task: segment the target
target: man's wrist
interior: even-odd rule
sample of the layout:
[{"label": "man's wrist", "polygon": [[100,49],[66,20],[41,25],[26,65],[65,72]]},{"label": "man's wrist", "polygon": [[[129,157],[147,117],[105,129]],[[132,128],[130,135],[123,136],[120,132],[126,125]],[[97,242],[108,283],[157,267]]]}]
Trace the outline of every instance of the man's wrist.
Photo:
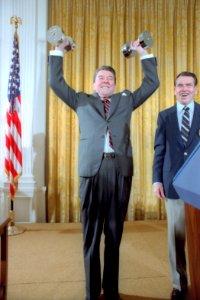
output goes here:
[{"label": "man's wrist", "polygon": [[63,57],[64,55],[63,51],[58,49],[54,49],[56,50],[50,50],[49,54],[53,56],[59,56]]},{"label": "man's wrist", "polygon": [[162,185],[163,183],[158,181],[157,182],[153,182],[153,184],[154,186],[158,185]]},{"label": "man's wrist", "polygon": [[151,53],[147,53],[149,54],[145,54],[141,56],[140,57],[141,60],[149,58],[153,58],[155,56]]}]

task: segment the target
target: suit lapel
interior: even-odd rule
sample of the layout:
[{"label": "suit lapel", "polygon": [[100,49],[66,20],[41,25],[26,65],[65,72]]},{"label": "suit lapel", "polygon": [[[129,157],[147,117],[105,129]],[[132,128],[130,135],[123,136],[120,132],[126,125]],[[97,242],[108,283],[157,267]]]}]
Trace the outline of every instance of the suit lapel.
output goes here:
[{"label": "suit lapel", "polygon": [[189,135],[189,140],[188,138],[187,147],[190,144],[193,139],[194,135],[197,134],[199,135],[200,134],[199,129],[200,131],[200,105],[199,105],[195,102],[193,118],[191,127]]},{"label": "suit lapel", "polygon": [[109,114],[108,119],[111,118],[117,107],[120,100],[120,94],[115,94],[111,96],[111,101],[110,110]]},{"label": "suit lapel", "polygon": [[91,103],[98,112],[101,116],[102,115],[103,118],[105,118],[104,107],[102,102],[98,94],[96,93],[92,94],[93,97],[94,95],[94,100],[93,98]]},{"label": "suit lapel", "polygon": [[177,115],[177,107],[175,104],[172,108],[172,109],[169,119],[171,131],[177,140],[182,146],[183,144],[183,142],[179,128],[178,120]]}]

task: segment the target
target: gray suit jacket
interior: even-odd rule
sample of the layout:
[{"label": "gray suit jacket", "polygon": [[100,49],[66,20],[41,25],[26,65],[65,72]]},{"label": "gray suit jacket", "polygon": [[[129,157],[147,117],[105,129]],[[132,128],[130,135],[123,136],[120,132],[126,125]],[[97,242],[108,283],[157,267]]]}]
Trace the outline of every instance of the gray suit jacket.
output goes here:
[{"label": "gray suit jacket", "polygon": [[133,93],[128,90],[112,95],[111,100],[111,104],[109,116],[105,121],[103,105],[98,94],[88,94],[81,92],[78,93],[69,86],[65,81],[63,77],[63,58],[58,56],[49,56],[49,85],[54,90],[55,94],[77,113],[79,121],[80,134],[79,155],[79,176],[84,177],[90,177],[95,175],[98,171],[102,160],[102,156],[104,148],[104,144],[105,134],[108,126],[111,133],[114,150],[119,173],[124,176],[133,176],[133,168],[132,149],[130,139],[130,127],[131,113],[147,99],[151,96],[154,91],[158,88],[159,84],[157,73],[157,65],[155,57],[142,60],[142,64],[144,76],[141,86],[136,90]]}]

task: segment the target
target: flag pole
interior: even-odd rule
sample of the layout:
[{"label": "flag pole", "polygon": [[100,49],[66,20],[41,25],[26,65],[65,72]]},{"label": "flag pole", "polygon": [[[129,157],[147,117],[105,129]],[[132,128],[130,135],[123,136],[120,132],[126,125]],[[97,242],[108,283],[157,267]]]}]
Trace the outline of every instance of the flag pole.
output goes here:
[{"label": "flag pole", "polygon": [[8,225],[8,235],[11,236],[20,234],[24,232],[26,230],[23,228],[19,228],[19,227],[15,225],[14,218],[14,202],[12,199],[10,200],[11,206],[9,214],[9,217],[10,221]]},{"label": "flag pole", "polygon": [[[25,230],[22,228],[18,228],[16,225],[15,227],[14,216],[14,196],[10,198],[10,210],[9,215],[10,221],[8,227],[8,235],[15,235],[23,233]],[[21,18],[16,16],[12,16],[10,19],[10,24],[14,25],[15,31],[14,35],[17,37],[17,30],[19,25],[23,23],[22,22]],[[14,194],[11,192],[11,187],[10,190],[10,194]],[[16,185],[17,187],[17,182]],[[15,196],[15,191],[14,193]]]}]

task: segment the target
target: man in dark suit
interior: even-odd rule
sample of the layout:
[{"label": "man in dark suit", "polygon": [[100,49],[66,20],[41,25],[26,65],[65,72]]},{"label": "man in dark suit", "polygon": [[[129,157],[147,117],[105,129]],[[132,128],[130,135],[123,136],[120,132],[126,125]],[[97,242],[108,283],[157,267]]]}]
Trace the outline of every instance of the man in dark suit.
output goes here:
[{"label": "man in dark suit", "polygon": [[[155,136],[153,172],[153,187],[155,195],[160,199],[165,198],[165,200],[168,222],[168,238],[169,258],[172,276],[172,281],[173,289],[171,295],[171,299],[184,299],[187,289],[188,279],[187,281],[185,247],[185,226],[184,203],[179,197],[172,184],[173,178],[200,140],[200,105],[195,102],[194,98],[197,92],[197,78],[194,73],[186,72],[182,72],[175,78],[175,94],[177,101],[175,105],[159,113],[158,118],[158,125]],[[185,117],[184,113],[185,109],[187,112]]]},{"label": "man in dark suit", "polygon": [[[93,84],[94,94],[88,94],[81,92],[76,92],[64,81],[62,68],[63,58],[62,57],[68,42],[66,38],[56,49],[50,52],[49,65],[49,84],[56,94],[70,107],[77,113],[79,120],[80,134],[79,157],[80,193],[81,203],[81,216],[83,227],[84,259],[86,279],[86,300],[98,300],[101,292],[101,287],[103,287],[105,300],[116,300],[120,299],[118,289],[119,259],[119,250],[123,229],[124,220],[126,215],[130,193],[133,172],[132,149],[130,141],[130,127],[131,113],[146,100],[151,96],[154,91],[158,88],[159,84],[157,73],[157,65],[155,57],[140,46],[138,41],[132,42],[131,47],[140,55],[144,74],[144,76],[141,86],[135,91],[131,93],[128,89],[114,95],[114,91],[116,86],[116,77],[114,69],[109,66],[103,66],[97,69],[94,76]],[[102,231],[104,231],[105,239],[103,281],[101,286],[101,273],[99,248]]]}]

